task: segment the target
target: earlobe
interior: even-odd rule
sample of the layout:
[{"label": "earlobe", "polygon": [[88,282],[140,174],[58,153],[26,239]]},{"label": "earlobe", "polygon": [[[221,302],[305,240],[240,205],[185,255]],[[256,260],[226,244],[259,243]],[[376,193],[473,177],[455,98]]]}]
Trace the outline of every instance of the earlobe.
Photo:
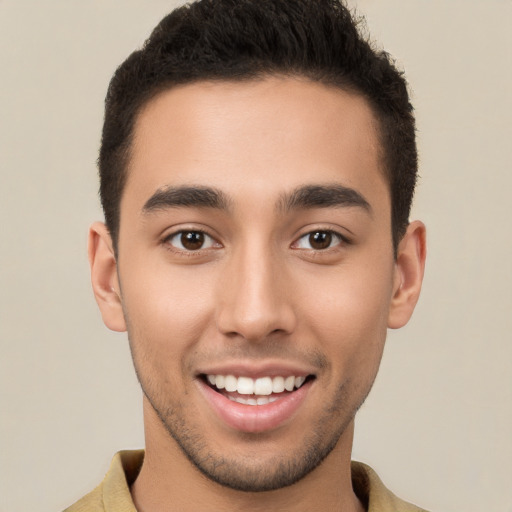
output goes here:
[{"label": "earlobe", "polygon": [[388,319],[388,327],[394,329],[402,327],[409,321],[419,297],[424,273],[426,254],[426,230],[424,224],[419,221],[415,221],[410,223],[404,236],[399,244],[395,266],[395,279],[393,289],[393,294]]},{"label": "earlobe", "polygon": [[117,273],[117,265],[110,234],[107,228],[103,223],[97,222],[92,225],[89,230],[88,243],[88,253],[93,291],[104,322],[107,327],[112,330],[121,332],[126,330],[126,326],[123,313],[119,284]]}]

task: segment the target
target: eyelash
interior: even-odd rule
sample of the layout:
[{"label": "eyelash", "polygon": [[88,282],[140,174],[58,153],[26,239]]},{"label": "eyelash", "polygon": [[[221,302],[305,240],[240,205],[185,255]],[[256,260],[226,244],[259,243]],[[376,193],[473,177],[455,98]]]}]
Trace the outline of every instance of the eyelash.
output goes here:
[{"label": "eyelash", "polygon": [[[166,236],[161,242],[170,250],[191,256],[199,254],[201,251],[205,251],[222,247],[223,246],[210,235],[206,231],[199,229],[182,229]],[[303,250],[316,253],[323,253],[337,248],[341,245],[348,245],[352,242],[345,236],[331,229],[317,229],[309,231],[298,238],[291,246],[294,250]],[[301,240],[305,240],[310,237],[318,234],[328,235],[331,238],[328,247],[318,249],[313,247],[307,248],[298,246]],[[182,236],[189,234],[195,234],[210,240],[208,248],[203,245],[196,249],[188,249],[182,245]],[[180,236],[178,243],[182,246],[178,247],[172,243],[172,240]],[[332,242],[335,242],[333,246]]]},{"label": "eyelash", "polygon": [[[202,230],[198,229],[183,229],[170,234],[163,239],[163,243],[172,250],[177,251],[184,254],[191,255],[197,254],[201,251],[208,250],[215,247],[215,245],[220,246],[220,243],[216,241],[213,237],[206,232]],[[210,246],[205,248],[202,243],[200,248],[194,249],[188,249],[184,247],[181,238],[188,234],[193,234],[201,236],[206,238],[210,240]],[[176,238],[180,236],[179,243],[182,247],[177,247],[170,242]]]},{"label": "eyelash", "polygon": [[[316,229],[306,233],[297,239],[297,241],[292,244],[293,249],[302,250],[313,251],[316,253],[321,253],[326,252],[330,250],[334,250],[341,245],[347,245],[352,242],[345,236],[333,230],[329,229]],[[311,240],[311,237],[318,234],[326,235],[330,238],[328,247],[318,249],[313,247],[308,248],[300,247],[298,246],[301,240]]]}]

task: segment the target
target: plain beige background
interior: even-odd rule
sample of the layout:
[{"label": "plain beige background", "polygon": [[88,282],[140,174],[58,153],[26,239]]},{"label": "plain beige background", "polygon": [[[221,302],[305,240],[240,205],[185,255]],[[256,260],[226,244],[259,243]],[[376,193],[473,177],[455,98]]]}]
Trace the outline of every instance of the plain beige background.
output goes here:
[{"label": "plain beige background", "polygon": [[[512,511],[512,171],[511,167],[512,5],[511,0],[352,0],[366,16],[371,34],[406,68],[417,112],[421,175],[413,216],[425,221],[429,230],[429,255],[423,293],[413,321],[400,332],[391,332],[378,380],[357,421],[354,458],[370,463],[395,493],[436,512]],[[0,241],[0,512],[59,511],[99,483],[115,450],[143,446],[141,396],[132,368],[125,336],[108,332],[103,326],[90,290],[86,254],[86,233],[89,222],[101,218],[97,197],[96,161],[102,118],[102,105],[108,81],[116,66],[145,39],[152,27],[176,3],[160,0],[0,0]]]}]

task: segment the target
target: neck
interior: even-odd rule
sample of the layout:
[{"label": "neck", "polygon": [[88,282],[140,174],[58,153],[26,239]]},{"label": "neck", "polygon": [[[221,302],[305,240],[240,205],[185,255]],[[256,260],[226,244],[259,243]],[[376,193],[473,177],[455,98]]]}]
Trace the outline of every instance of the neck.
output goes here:
[{"label": "neck", "polygon": [[174,440],[167,432],[149,404],[145,400],[144,409],[146,440],[146,452],[143,465],[139,474],[131,489],[132,496],[138,512],[189,512],[206,509],[230,512],[235,511],[254,512],[285,511],[304,512],[314,510],[334,510],[344,512],[363,512],[364,509],[352,489],[350,458],[353,436],[353,420],[347,427],[333,450],[319,466],[297,483],[277,490],[253,493],[234,490],[212,481],[201,473],[188,459]]}]

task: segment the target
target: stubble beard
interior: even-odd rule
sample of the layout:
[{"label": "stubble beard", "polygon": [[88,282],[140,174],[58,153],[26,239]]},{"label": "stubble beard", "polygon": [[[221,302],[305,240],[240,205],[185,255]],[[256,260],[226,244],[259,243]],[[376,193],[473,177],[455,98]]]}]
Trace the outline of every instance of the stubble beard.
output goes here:
[{"label": "stubble beard", "polygon": [[[292,455],[286,456],[281,453],[257,463],[258,449],[257,437],[264,434],[245,434],[254,444],[254,453],[243,456],[229,456],[225,453],[217,453],[209,444],[202,428],[193,424],[185,418],[194,417],[186,414],[186,405],[183,400],[168,404],[168,399],[173,393],[158,388],[158,382],[150,376],[152,372],[141,372],[138,364],[140,355],[145,364],[150,361],[146,354],[138,354],[129,327],[128,332],[129,343],[136,374],[145,396],[167,432],[193,466],[208,479],[222,486],[235,490],[254,493],[277,490],[297,483],[317,468],[334,449],[354,418],[356,413],[366,399],[373,385],[380,362],[379,357],[368,381],[361,386],[355,385],[350,381],[341,382],[331,400],[325,404],[318,418],[310,426],[310,433],[304,437],[294,449]],[[142,375],[149,376],[146,382]]]},{"label": "stubble beard", "polygon": [[[292,456],[277,455],[260,463],[255,462],[255,456],[229,456],[225,453],[214,453],[200,429],[185,422],[184,406],[181,402],[171,405],[165,405],[162,399],[164,394],[148,390],[139,377],[143,392],[168,433],[194,467],[210,480],[231,489],[246,492],[260,492],[276,490],[295,484],[317,468],[333,450],[369,393],[369,388],[356,406],[347,409],[348,395],[346,385],[341,385],[331,403],[326,406],[317,421],[311,425],[310,433],[293,452]],[[258,448],[257,434],[247,434],[254,443],[256,455]],[[333,414],[339,418],[333,429]]]}]

